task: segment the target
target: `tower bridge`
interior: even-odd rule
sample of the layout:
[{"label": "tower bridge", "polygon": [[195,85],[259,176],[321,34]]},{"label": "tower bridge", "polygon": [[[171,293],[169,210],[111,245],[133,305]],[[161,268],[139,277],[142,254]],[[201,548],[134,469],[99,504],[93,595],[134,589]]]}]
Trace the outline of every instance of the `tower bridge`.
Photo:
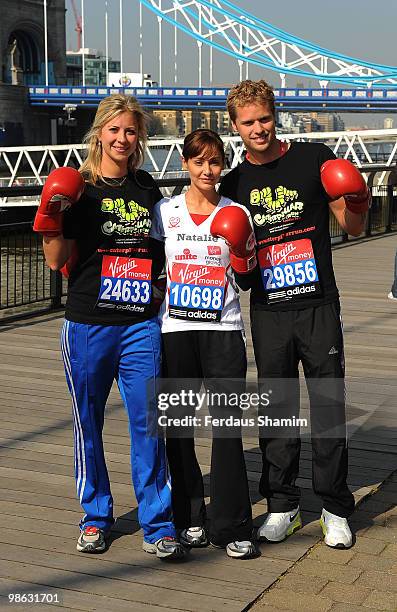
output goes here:
[{"label": "tower bridge", "polygon": [[[80,107],[96,107],[102,98],[119,92],[135,96],[141,103],[145,107],[153,109],[185,109],[192,108],[224,110],[229,89],[204,87],[200,88],[183,86],[173,87],[127,87],[123,88],[107,87],[72,87],[58,86],[43,87],[29,87],[29,103],[34,106],[48,107],[52,106],[62,108],[68,104]],[[392,89],[370,89],[346,88],[340,89],[318,88],[278,88],[274,90],[277,108],[284,111],[321,112],[397,112],[397,86]]]},{"label": "tower bridge", "polygon": [[[330,83],[353,87],[395,87],[397,83],[397,67],[359,59],[317,45],[276,27],[227,0],[138,0],[140,12],[140,27],[142,22],[142,6],[156,16],[158,28],[159,68],[159,81],[162,85],[162,51],[163,29],[168,28],[174,30],[174,54],[175,66],[178,66],[178,55],[177,34],[190,38],[197,47],[198,71],[198,85],[203,86],[203,47],[210,47],[209,68],[209,84],[212,84],[213,50],[228,56],[237,63],[240,69],[240,80],[248,78],[249,66],[256,66],[276,73],[280,76],[281,87],[285,88],[287,76],[294,76],[300,80],[304,78],[315,79],[321,87],[326,87]],[[139,52],[142,54],[142,43]]]},{"label": "tower bridge", "polygon": [[[150,46],[158,51],[158,87],[144,88],[112,88],[91,86],[86,82],[84,49],[82,49],[82,80],[79,87],[67,86],[65,44],[65,0],[31,0],[17,3],[13,0],[2,0],[2,19],[0,25],[0,59],[2,65],[0,79],[0,145],[49,142],[53,139],[54,124],[59,117],[57,108],[72,105],[79,109],[95,107],[103,96],[120,91],[135,95],[145,107],[152,109],[224,109],[228,88],[217,87],[214,78],[214,63],[221,54],[236,65],[239,79],[249,78],[252,66],[273,72],[280,86],[275,89],[278,108],[287,111],[322,112],[397,112],[397,67],[352,57],[324,48],[274,26],[227,0],[122,0],[111,7],[115,13],[124,4],[124,13],[134,11],[138,46],[137,63],[142,74],[145,57],[146,31],[143,27],[143,16],[150,21]],[[179,84],[179,69],[185,55],[183,45],[192,45],[197,57],[197,73],[189,72],[198,85]],[[168,40],[166,62],[173,67],[174,78],[164,79],[165,38]],[[313,87],[292,88],[287,86],[293,77],[295,82],[309,79],[317,84]],[[123,76],[123,43],[122,20],[120,14],[120,63]],[[89,120],[88,113],[81,112],[83,123]],[[86,37],[82,47],[91,43]]]}]

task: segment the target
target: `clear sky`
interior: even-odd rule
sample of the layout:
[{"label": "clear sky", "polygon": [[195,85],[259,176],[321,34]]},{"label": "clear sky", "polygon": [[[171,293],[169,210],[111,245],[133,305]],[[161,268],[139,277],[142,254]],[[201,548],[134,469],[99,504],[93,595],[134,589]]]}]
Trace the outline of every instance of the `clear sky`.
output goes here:
[{"label": "clear sky", "polygon": [[[232,0],[235,5],[290,33],[332,50],[371,62],[397,65],[396,49],[397,5],[396,0],[333,0],[327,3],[316,0],[271,0]],[[123,0],[123,68],[125,72],[139,72],[139,33],[138,28],[139,0]],[[84,0],[85,12],[85,46],[105,52],[105,27],[104,22],[105,0]],[[198,85],[197,44],[180,32],[178,36],[179,53],[178,58],[178,82],[182,85]],[[143,46],[144,72],[150,73],[155,80],[159,79],[157,18],[144,7],[144,41]],[[214,51],[214,85],[230,84],[238,81],[239,71],[236,60]],[[119,0],[108,0],[110,55],[115,59],[120,59]],[[163,25],[163,84],[173,84],[174,79],[173,64],[173,28]],[[77,43],[71,0],[66,0],[67,49],[76,49]],[[255,67],[250,67],[250,78],[265,78],[277,87],[280,83],[277,73],[264,71]],[[203,54],[203,85],[208,79],[208,49]],[[288,76],[286,85],[295,86],[298,79]],[[79,14],[81,11],[81,0],[75,0]],[[375,117],[370,124],[376,124]]]}]

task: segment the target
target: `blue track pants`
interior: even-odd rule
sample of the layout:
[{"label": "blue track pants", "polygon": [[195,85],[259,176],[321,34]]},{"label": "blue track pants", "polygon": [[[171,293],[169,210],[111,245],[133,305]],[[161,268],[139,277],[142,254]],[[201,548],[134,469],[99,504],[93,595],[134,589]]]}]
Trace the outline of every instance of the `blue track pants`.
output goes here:
[{"label": "blue track pants", "polygon": [[72,398],[73,410],[75,458],[75,473],[78,497],[85,513],[79,527],[93,525],[108,531],[113,523],[113,502],[105,460],[102,436],[105,405],[115,378],[128,414],[130,430],[132,478],[138,505],[138,517],[146,541],[153,542],[164,536],[175,536],[175,531],[172,523],[171,494],[163,440],[147,436],[147,423],[150,397],[160,370],[160,332],[157,319],[151,319],[144,322],[128,326],[110,326],[92,325],[65,321],[61,334],[62,351],[67,381]]}]

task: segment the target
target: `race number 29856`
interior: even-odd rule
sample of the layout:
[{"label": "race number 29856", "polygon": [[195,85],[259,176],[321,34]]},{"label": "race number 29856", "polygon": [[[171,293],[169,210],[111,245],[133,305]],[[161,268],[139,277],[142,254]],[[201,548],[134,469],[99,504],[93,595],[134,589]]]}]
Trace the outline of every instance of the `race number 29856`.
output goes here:
[{"label": "race number 29856", "polygon": [[267,303],[292,302],[306,298],[318,296],[321,292],[314,250],[310,239],[305,238],[299,240],[266,246],[259,250],[258,257]]},{"label": "race number 29856", "polygon": [[313,259],[309,259],[303,262],[295,262],[276,266],[272,268],[263,269],[263,274],[265,285],[265,289],[272,289],[278,287],[293,286],[315,281],[318,280],[315,262]]}]

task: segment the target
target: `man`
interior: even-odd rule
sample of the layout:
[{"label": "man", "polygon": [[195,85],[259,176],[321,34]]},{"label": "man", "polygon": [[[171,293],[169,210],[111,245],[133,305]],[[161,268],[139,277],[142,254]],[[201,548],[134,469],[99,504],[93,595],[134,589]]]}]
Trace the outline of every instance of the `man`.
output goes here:
[{"label": "man", "polygon": [[[302,363],[310,395],[313,461],[313,490],[323,499],[323,511],[320,520],[327,545],[338,548],[349,548],[352,544],[352,536],[347,520],[354,508],[354,499],[346,484],[347,470],[347,451],[345,427],[343,342],[338,294],[333,271],[329,227],[329,209],[333,213],[342,229],[349,234],[357,236],[363,231],[369,201],[368,189],[360,173],[347,160],[337,160],[329,148],[322,144],[294,142],[290,144],[283,143],[275,137],[275,104],[273,90],[264,80],[256,82],[246,80],[229,92],[227,107],[234,129],[239,132],[246,149],[246,159],[222,179],[221,194],[248,207],[253,220],[258,250],[258,266],[251,274],[237,277],[242,289],[251,288],[251,323],[254,349],[259,379],[284,379],[284,399],[277,408],[291,413],[299,410],[298,364]],[[301,526],[299,507],[300,492],[295,483],[299,467],[300,439],[296,430],[277,437],[265,429],[260,438],[263,463],[260,491],[268,502],[268,516],[258,532],[259,539],[280,542]]]},{"label": "man", "polygon": [[397,300],[397,250],[395,255],[394,270],[394,280],[392,284],[391,290],[388,295],[388,298],[392,300]]}]

